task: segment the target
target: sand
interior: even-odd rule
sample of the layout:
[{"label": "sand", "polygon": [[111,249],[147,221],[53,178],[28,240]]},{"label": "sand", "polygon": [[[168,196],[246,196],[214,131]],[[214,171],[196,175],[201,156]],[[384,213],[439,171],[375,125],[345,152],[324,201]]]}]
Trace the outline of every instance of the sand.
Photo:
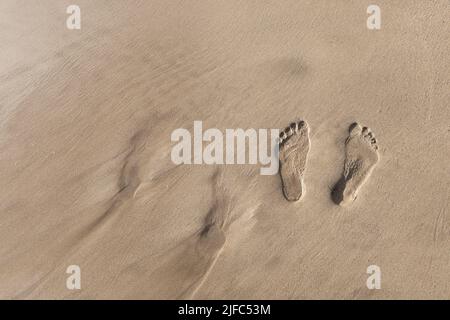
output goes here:
[{"label": "sand", "polygon": [[[0,2],[0,238],[0,299],[164,299],[168,298],[225,299],[433,299],[450,297],[450,262],[449,161],[450,155],[449,98],[450,42],[448,1],[375,1],[382,11],[381,30],[368,30],[366,9],[374,1],[234,1],[176,0],[126,1],[4,0]],[[297,119],[307,119],[311,146],[303,179],[307,191],[297,203],[285,200],[279,175],[260,175],[259,165],[175,165],[171,160],[171,133],[179,127],[191,130],[195,120],[203,121],[204,128],[284,128]],[[377,138],[379,160],[353,202],[346,206],[336,205],[330,193],[343,174],[349,125],[356,121],[371,128]],[[66,7],[74,2],[81,7],[81,30],[66,29]],[[81,268],[81,290],[68,290],[66,269],[73,264]],[[373,264],[381,268],[381,290],[366,288],[367,268]]]}]

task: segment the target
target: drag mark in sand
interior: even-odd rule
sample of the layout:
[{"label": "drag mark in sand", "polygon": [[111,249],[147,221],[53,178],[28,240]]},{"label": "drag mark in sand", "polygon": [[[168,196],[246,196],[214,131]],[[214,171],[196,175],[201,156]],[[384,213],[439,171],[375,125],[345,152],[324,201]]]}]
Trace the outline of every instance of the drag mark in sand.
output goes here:
[{"label": "drag mark in sand", "polygon": [[[211,184],[213,189],[213,201],[199,229],[176,246],[163,253],[153,257],[154,261],[158,261],[158,266],[148,276],[147,283],[152,283],[152,288],[151,292],[145,289],[145,283],[142,283],[142,287],[134,288],[150,299],[192,299],[208,277],[223,249],[226,241],[228,228],[231,222],[230,215],[233,209],[233,202],[230,198],[230,193],[224,188],[223,179],[221,171],[218,171],[213,175]],[[139,272],[146,272],[147,266],[142,266]],[[163,283],[159,279],[167,279]]]},{"label": "drag mark in sand", "polygon": [[198,271],[196,279],[184,292],[179,298],[187,298],[192,299],[207,278],[221,253],[226,241],[226,233],[229,223],[229,216],[232,209],[232,203],[229,199],[228,194],[222,184],[221,171],[217,171],[213,177],[213,183],[215,203],[206,216],[202,227],[194,237],[193,246],[185,249],[188,251],[185,256],[190,260],[193,269]]}]

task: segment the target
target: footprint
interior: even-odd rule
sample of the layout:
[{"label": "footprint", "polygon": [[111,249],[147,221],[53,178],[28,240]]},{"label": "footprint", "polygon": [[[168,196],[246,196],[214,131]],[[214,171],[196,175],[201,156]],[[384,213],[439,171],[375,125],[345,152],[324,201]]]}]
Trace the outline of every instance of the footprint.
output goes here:
[{"label": "footprint", "polygon": [[293,123],[280,134],[280,150],[279,154],[280,162],[280,171],[283,187],[283,192],[287,200],[292,201],[298,201],[305,192],[303,180],[303,176],[306,166],[308,153],[310,148],[309,127],[305,121],[301,121],[297,123]]},{"label": "footprint", "polygon": [[342,205],[344,206],[349,204],[357,198],[358,191],[367,180],[371,174],[375,166],[379,160],[378,148],[376,139],[370,129],[366,127],[362,128],[358,123],[353,123],[349,128],[349,135],[345,142],[346,154],[343,175],[334,188],[332,192],[332,198],[336,204]]}]

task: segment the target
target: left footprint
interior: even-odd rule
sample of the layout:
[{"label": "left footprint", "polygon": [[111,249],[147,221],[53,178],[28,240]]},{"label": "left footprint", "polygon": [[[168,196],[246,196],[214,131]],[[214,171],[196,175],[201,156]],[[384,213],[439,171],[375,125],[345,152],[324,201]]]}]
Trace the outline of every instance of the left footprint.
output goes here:
[{"label": "left footprint", "polygon": [[280,171],[283,187],[283,193],[288,201],[297,201],[301,199],[305,192],[303,177],[306,168],[308,152],[310,148],[309,127],[305,121],[301,121],[297,123],[293,123],[280,134],[280,150],[279,154],[280,162]]}]

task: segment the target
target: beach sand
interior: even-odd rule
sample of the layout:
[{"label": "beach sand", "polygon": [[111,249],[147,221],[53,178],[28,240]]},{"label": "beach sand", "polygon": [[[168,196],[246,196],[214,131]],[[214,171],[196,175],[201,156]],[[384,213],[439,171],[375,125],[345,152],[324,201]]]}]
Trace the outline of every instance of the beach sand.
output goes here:
[{"label": "beach sand", "polygon": [[[229,0],[75,1],[81,7],[81,30],[66,29],[67,9],[73,0],[4,0],[0,2],[0,250],[0,299],[427,299],[450,298],[450,204],[449,1],[375,1],[381,10],[381,30],[368,30],[366,9],[373,1],[283,1]],[[192,129],[194,121],[203,121],[203,128],[271,128],[282,129],[299,119],[307,120],[311,145],[303,178],[306,191],[297,203],[284,199],[280,175],[260,175],[260,165],[176,165],[171,160],[171,133],[178,128]],[[371,128],[377,139],[379,160],[355,200],[346,206],[336,205],[330,193],[343,174],[348,128],[355,121]],[[81,268],[81,290],[68,290],[66,269],[73,264]],[[367,289],[367,268],[373,264],[381,268],[381,290]]]}]

